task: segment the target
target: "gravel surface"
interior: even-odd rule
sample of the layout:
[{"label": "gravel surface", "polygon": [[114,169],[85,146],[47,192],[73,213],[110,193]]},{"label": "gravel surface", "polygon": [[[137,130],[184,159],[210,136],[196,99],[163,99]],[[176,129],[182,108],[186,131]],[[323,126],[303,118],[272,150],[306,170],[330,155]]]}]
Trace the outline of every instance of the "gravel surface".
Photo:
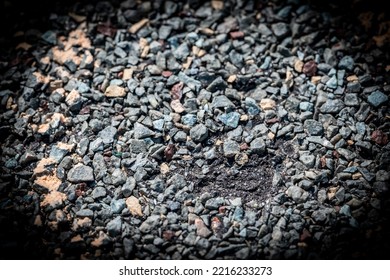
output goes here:
[{"label": "gravel surface", "polygon": [[390,19],[374,1],[347,1],[343,4],[299,0],[273,1],[214,0],[210,1],[71,1],[67,6],[40,1],[21,7],[6,1],[2,3],[5,13],[2,26],[0,64],[0,139],[1,143],[0,172],[0,254],[2,259],[387,259],[390,255],[389,201],[390,155],[389,133],[390,51]]}]

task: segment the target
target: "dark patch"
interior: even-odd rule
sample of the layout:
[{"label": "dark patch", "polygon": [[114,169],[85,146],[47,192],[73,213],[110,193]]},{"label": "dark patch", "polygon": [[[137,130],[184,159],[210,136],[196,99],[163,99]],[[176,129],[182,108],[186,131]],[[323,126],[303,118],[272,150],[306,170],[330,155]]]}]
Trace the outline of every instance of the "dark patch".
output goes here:
[{"label": "dark patch", "polygon": [[233,83],[233,87],[239,91],[249,91],[256,88],[257,84],[257,79],[253,77],[248,77],[242,76],[244,77],[240,77]]},{"label": "dark patch", "polygon": [[205,192],[226,198],[233,198],[241,197],[244,203],[254,200],[259,203],[267,199],[277,193],[277,189],[272,187],[272,180],[274,172],[274,168],[270,156],[261,157],[257,155],[252,155],[249,159],[248,163],[242,167],[238,167],[237,165],[226,160],[224,162],[218,161],[214,161],[210,166],[209,164],[210,170],[204,177],[198,175],[201,174],[200,168],[196,167],[189,171],[188,174],[187,179],[195,183],[194,194],[199,195]]},{"label": "dark patch", "polygon": [[11,130],[10,126],[4,126],[0,127],[0,142],[1,142],[5,141],[7,137],[8,137],[11,132]]},{"label": "dark patch", "polygon": [[274,148],[278,149],[278,151],[277,155],[281,156],[282,157],[287,157],[291,159],[296,159],[299,157],[298,152],[298,147],[290,141],[284,141],[280,139],[279,139],[275,142],[274,147]]},{"label": "dark patch", "polygon": [[177,149],[175,145],[173,144],[168,144],[164,151],[164,156],[167,161],[173,160],[172,159],[172,158],[174,155]]}]

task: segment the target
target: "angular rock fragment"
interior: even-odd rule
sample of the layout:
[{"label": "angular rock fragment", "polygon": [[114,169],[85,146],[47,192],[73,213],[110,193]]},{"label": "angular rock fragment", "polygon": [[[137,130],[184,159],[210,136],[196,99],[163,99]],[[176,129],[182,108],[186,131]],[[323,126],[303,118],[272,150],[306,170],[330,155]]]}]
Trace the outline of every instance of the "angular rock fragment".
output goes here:
[{"label": "angular rock fragment", "polygon": [[69,170],[67,177],[68,181],[72,182],[73,183],[87,182],[94,181],[93,169],[91,167],[78,163],[73,168]]}]

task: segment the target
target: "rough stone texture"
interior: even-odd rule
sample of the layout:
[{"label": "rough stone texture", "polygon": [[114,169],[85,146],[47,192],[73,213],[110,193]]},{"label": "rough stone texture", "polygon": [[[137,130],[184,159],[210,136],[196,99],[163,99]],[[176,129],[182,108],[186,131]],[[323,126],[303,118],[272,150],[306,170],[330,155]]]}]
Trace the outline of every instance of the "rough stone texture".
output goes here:
[{"label": "rough stone texture", "polygon": [[94,179],[93,170],[91,167],[78,163],[80,164],[75,165],[72,169],[70,169],[67,177],[68,181],[72,182],[73,183],[86,182],[95,180]]},{"label": "rough stone texture", "polygon": [[0,256],[33,259],[231,259],[388,259],[390,250],[389,155],[388,97],[390,93],[388,16],[379,5],[364,0],[335,3],[302,0],[286,1],[171,1],[130,1],[58,2],[19,4],[7,0],[2,16],[0,77]]}]

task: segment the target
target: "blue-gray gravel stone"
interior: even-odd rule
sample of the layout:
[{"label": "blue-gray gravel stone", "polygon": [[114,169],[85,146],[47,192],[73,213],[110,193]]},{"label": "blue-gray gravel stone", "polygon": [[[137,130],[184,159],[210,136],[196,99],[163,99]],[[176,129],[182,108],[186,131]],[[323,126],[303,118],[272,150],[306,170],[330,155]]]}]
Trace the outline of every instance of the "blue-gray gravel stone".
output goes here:
[{"label": "blue-gray gravel stone", "polygon": [[145,142],[144,140],[134,139],[130,139],[129,143],[130,151],[131,153],[136,154],[145,153],[147,151],[147,147]]},{"label": "blue-gray gravel stone", "polygon": [[67,178],[70,182],[75,183],[83,182],[94,181],[93,169],[91,167],[83,165],[84,164],[78,164],[71,169],[70,169],[68,173]]},{"label": "blue-gray gravel stone", "polygon": [[272,60],[273,59],[269,56],[265,57],[265,58],[263,62],[260,66],[260,69],[265,70],[266,70],[270,67]]},{"label": "blue-gray gravel stone", "polygon": [[240,152],[240,145],[235,141],[228,139],[224,141],[223,146],[223,152],[226,157],[233,157]]},{"label": "blue-gray gravel stone", "polygon": [[312,111],[310,112],[314,111],[314,107],[313,103],[305,101],[301,102],[299,105],[299,109],[302,111]]},{"label": "blue-gray gravel stone", "polygon": [[183,116],[182,116],[181,120],[184,125],[187,125],[191,127],[195,125],[197,123],[197,119],[196,115],[192,114],[187,114]]},{"label": "blue-gray gravel stone", "polygon": [[124,171],[119,168],[115,168],[113,172],[112,173],[111,177],[112,183],[114,186],[118,186],[122,185],[126,182],[127,178],[125,171]]},{"label": "blue-gray gravel stone", "polygon": [[211,104],[213,108],[234,108],[235,106],[233,102],[228,99],[225,95],[218,95],[213,99],[212,104]]},{"label": "blue-gray gravel stone", "polygon": [[134,137],[137,139],[141,139],[153,136],[156,134],[153,131],[142,124],[141,124],[137,122],[134,125]]},{"label": "blue-gray gravel stone", "polygon": [[117,199],[119,200],[113,199],[111,202],[110,206],[113,213],[116,214],[120,214],[122,211],[126,206],[125,200],[123,199]]},{"label": "blue-gray gravel stone", "polygon": [[211,210],[215,210],[219,208],[221,206],[225,204],[225,202],[224,198],[220,197],[216,197],[218,198],[211,198],[207,200],[205,204],[205,208]]},{"label": "blue-gray gravel stone", "polygon": [[187,139],[187,134],[183,131],[179,131],[174,135],[173,139],[177,142],[185,142]]},{"label": "blue-gray gravel stone", "polygon": [[[332,67],[336,66],[338,61],[334,51],[329,48],[326,48],[323,53],[324,59],[326,64]],[[326,73],[326,70],[325,71]]]},{"label": "blue-gray gravel stone", "polygon": [[352,57],[350,56],[345,56],[339,61],[338,66],[340,69],[344,69],[350,71],[352,71],[354,67],[354,61]]},{"label": "blue-gray gravel stone", "polygon": [[230,113],[225,113],[218,116],[218,120],[219,120],[225,125],[231,128],[237,128],[240,118],[240,114],[236,112],[228,112]]},{"label": "blue-gray gravel stone", "polygon": [[99,186],[95,188],[94,188],[91,194],[91,197],[94,199],[98,199],[106,196],[107,192],[106,188]]},{"label": "blue-gray gravel stone", "polygon": [[304,126],[306,129],[309,135],[314,136],[322,136],[324,132],[324,129],[321,123],[315,120],[309,119],[304,122]]},{"label": "blue-gray gravel stone", "polygon": [[290,28],[289,27],[286,23],[282,22],[278,22],[271,25],[271,28],[274,34],[277,38],[283,38],[287,36],[290,32]]},{"label": "blue-gray gravel stone", "polygon": [[326,209],[318,209],[320,210],[315,210],[312,214],[312,218],[317,222],[324,222],[326,221],[328,217],[328,213]]},{"label": "blue-gray gravel stone", "polygon": [[301,203],[305,202],[308,198],[309,196],[308,192],[297,186],[292,186],[287,189],[287,195],[293,199],[296,203]]},{"label": "blue-gray gravel stone", "polygon": [[334,75],[326,82],[326,86],[331,89],[336,89],[338,85],[338,82],[337,77],[338,76]]},{"label": "blue-gray gravel stone", "polygon": [[118,216],[112,220],[109,222],[108,222],[106,227],[107,229],[108,234],[113,237],[117,236],[121,234],[122,224],[122,220],[120,216]]},{"label": "blue-gray gravel stone", "polygon": [[272,35],[272,31],[270,30],[266,24],[262,23],[261,22],[258,26],[258,30],[260,33],[261,34],[265,36],[267,36]]},{"label": "blue-gray gravel stone", "polygon": [[261,110],[260,111],[260,107],[257,104],[256,100],[250,97],[246,97],[245,99],[245,103],[247,110],[248,114],[254,116],[259,114]]},{"label": "blue-gray gravel stone", "polygon": [[94,140],[95,141],[90,142],[89,147],[89,148],[92,152],[103,151],[104,147],[103,140],[99,137]]},{"label": "blue-gray gravel stone", "polygon": [[251,152],[257,154],[261,154],[265,153],[266,149],[266,147],[265,143],[263,139],[259,137],[260,138],[255,138],[250,144],[250,148]]},{"label": "blue-gray gravel stone", "polygon": [[311,154],[309,153],[311,152],[305,152],[300,155],[299,159],[307,168],[311,168],[314,167],[315,161],[315,156]]},{"label": "blue-gray gravel stone", "polygon": [[321,113],[330,113],[328,114],[339,113],[345,106],[345,104],[339,99],[327,99],[326,101],[320,108]]},{"label": "blue-gray gravel stone", "polygon": [[93,218],[94,214],[94,212],[92,210],[88,209],[84,208],[86,209],[82,209],[76,212],[76,216],[80,217],[84,217]]},{"label": "blue-gray gravel stone", "polygon": [[50,30],[47,31],[41,35],[41,38],[46,42],[53,45],[57,44],[57,34],[54,32]]},{"label": "blue-gray gravel stone", "polygon": [[182,72],[179,72],[178,76],[179,80],[183,82],[192,90],[197,93],[199,92],[202,86],[201,82],[195,79],[188,76]]},{"label": "blue-gray gravel stone", "polygon": [[103,130],[99,132],[99,136],[102,140],[104,144],[110,144],[114,142],[114,137],[116,136],[117,130],[116,128],[112,126],[109,126],[103,129]]},{"label": "blue-gray gravel stone", "polygon": [[139,230],[143,233],[148,233],[152,231],[153,229],[157,227],[157,226],[160,222],[160,215],[151,215],[140,225]]},{"label": "blue-gray gravel stone", "polygon": [[378,107],[382,105],[388,101],[388,96],[387,96],[383,93],[382,92],[377,90],[377,91],[372,92],[368,97],[367,99],[368,103],[375,107]]},{"label": "blue-gray gravel stone", "polygon": [[178,59],[180,60],[184,60],[189,55],[189,51],[188,44],[185,42],[184,42],[177,48],[173,51],[174,56]]},{"label": "blue-gray gravel stone", "polygon": [[201,142],[207,138],[208,136],[208,128],[203,124],[199,124],[190,129],[190,135],[191,139],[195,142]]},{"label": "blue-gray gravel stone", "polygon": [[70,151],[69,150],[65,148],[61,148],[61,146],[55,145],[53,145],[51,150],[50,153],[50,158],[51,158],[55,159],[58,164]]},{"label": "blue-gray gravel stone", "polygon": [[347,93],[344,98],[344,102],[346,106],[359,106],[360,104],[358,97],[356,93]]}]

